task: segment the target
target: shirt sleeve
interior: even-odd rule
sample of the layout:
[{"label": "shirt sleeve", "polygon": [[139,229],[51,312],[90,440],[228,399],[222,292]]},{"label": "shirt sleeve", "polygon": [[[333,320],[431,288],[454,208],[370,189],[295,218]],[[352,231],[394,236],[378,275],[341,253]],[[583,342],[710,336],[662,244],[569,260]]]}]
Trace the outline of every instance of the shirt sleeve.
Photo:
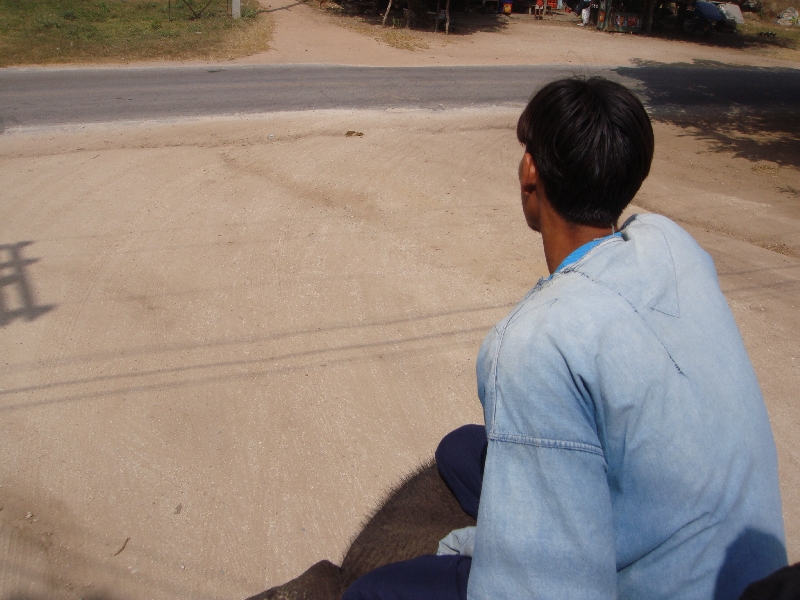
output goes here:
[{"label": "shirt sleeve", "polygon": [[606,462],[595,422],[597,406],[581,382],[582,374],[592,369],[590,357],[584,366],[580,355],[568,356],[564,348],[585,348],[588,332],[559,325],[558,312],[544,306],[520,311],[498,327],[482,349],[478,365],[479,385],[489,440],[468,591],[468,600],[567,599],[595,600],[616,598],[617,588],[614,525]]},{"label": "shirt sleeve", "polygon": [[560,447],[555,443],[537,443],[531,440],[512,440],[490,439],[479,512],[475,547],[468,588],[468,600],[568,599],[609,599],[617,597],[612,512],[602,455],[588,451]]}]

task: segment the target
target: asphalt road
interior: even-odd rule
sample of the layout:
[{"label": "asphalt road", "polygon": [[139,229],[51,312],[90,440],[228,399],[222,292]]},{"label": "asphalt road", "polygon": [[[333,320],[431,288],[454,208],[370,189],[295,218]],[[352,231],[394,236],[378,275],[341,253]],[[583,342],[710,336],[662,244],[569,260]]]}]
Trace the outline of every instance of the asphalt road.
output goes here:
[{"label": "asphalt road", "polygon": [[0,132],[10,127],[52,125],[316,109],[417,107],[430,109],[495,105],[523,104],[537,87],[552,79],[573,75],[603,74],[636,88],[655,115],[692,116],[751,111],[793,115],[800,115],[800,69],[737,67],[712,64],[691,65],[658,63],[630,67],[596,68],[565,66],[444,67],[385,68],[305,65],[59,69],[8,69],[0,71]]}]

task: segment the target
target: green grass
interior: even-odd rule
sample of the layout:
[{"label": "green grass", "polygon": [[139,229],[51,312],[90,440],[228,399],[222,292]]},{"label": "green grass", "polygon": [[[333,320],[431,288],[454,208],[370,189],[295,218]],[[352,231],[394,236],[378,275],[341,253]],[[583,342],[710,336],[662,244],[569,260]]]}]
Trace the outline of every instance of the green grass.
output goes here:
[{"label": "green grass", "polygon": [[738,30],[744,35],[758,36],[759,33],[772,32],[777,35],[773,38],[766,39],[783,40],[775,43],[777,43],[787,47],[800,48],[800,27],[796,26],[792,27],[781,26],[774,22],[775,18],[765,18],[760,19],[748,18],[744,25],[740,25]]},{"label": "green grass", "polygon": [[130,0],[0,0],[0,66],[31,64],[127,61],[143,60],[232,58],[267,50],[270,36],[270,21],[266,14],[259,14],[257,0],[242,0],[242,19],[236,21],[227,16],[226,0],[214,0],[201,12],[207,0],[187,0],[195,13],[181,0],[171,0],[171,12],[166,1]]},{"label": "green grass", "polygon": [[[739,34],[751,48],[757,48],[763,54],[787,60],[800,61],[800,27],[787,27],[775,24],[773,16],[761,15],[763,16],[747,15],[745,24],[738,27]],[[767,32],[774,33],[775,37],[759,35]]]}]

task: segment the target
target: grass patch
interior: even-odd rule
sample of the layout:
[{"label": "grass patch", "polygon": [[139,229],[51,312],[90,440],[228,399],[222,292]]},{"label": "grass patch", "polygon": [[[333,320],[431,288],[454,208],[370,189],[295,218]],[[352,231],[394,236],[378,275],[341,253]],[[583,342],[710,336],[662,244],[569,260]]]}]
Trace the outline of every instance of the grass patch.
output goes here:
[{"label": "grass patch", "polygon": [[738,25],[735,31],[727,30],[713,33],[709,38],[696,33],[678,32],[667,29],[652,32],[652,37],[684,43],[690,43],[710,47],[715,47],[741,51],[744,53],[756,56],[780,59],[793,62],[800,62],[800,27],[782,26],[777,24],[774,17],[767,14],[756,14],[748,12],[744,14],[745,23]]},{"label": "grass patch", "polygon": [[788,60],[800,61],[800,27],[793,27],[781,26],[774,22],[774,18],[766,16],[747,14],[745,18],[745,24],[738,27],[738,31],[745,41],[746,45],[751,48],[759,50],[761,54],[777,58]]},{"label": "grass patch", "polygon": [[33,64],[157,60],[216,59],[233,58],[267,50],[271,32],[271,21],[268,15],[259,13],[257,0],[242,0],[242,19],[235,20],[227,16],[227,0],[214,0],[200,13],[207,0],[187,0],[192,9],[181,0],[172,0],[171,12],[166,1],[136,0],[0,0],[0,67]]}]

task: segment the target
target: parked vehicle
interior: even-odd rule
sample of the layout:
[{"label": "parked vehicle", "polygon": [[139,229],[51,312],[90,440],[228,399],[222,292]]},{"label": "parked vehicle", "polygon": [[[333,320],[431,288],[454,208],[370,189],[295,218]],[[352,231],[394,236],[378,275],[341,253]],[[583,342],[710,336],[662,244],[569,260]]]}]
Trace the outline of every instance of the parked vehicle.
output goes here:
[{"label": "parked vehicle", "polygon": [[678,32],[683,31],[689,33],[700,32],[705,36],[709,36],[716,31],[735,31],[737,26],[735,15],[730,15],[725,12],[725,7],[730,5],[724,2],[700,0],[674,3],[657,0],[653,23],[653,30],[672,30]]},{"label": "parked vehicle", "polygon": [[718,6],[713,3],[702,0],[696,0],[694,7],[694,16],[688,24],[690,31],[701,31],[706,38],[711,35],[721,22],[724,26],[725,18]]}]

